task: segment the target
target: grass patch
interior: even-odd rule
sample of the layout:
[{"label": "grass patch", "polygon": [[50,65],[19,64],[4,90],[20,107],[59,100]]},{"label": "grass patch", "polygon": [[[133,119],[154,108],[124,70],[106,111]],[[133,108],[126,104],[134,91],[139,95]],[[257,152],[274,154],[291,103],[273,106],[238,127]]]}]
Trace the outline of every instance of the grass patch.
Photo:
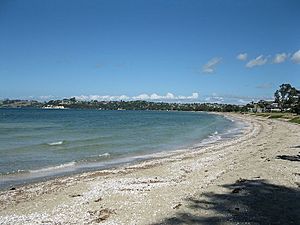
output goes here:
[{"label": "grass patch", "polygon": [[294,118],[290,120],[288,121],[291,122],[295,123],[300,124],[300,117],[299,116]]},{"label": "grass patch", "polygon": [[300,116],[298,116],[295,114],[288,112],[269,112],[267,113],[249,113],[249,114],[257,116],[264,117],[268,119],[282,119],[286,121],[288,121],[294,123],[300,124]]},{"label": "grass patch", "polygon": [[270,113],[254,113],[254,115],[264,117],[269,117],[270,115]]},{"label": "grass patch", "polygon": [[285,115],[281,114],[271,114],[268,118],[272,119],[281,118]]}]

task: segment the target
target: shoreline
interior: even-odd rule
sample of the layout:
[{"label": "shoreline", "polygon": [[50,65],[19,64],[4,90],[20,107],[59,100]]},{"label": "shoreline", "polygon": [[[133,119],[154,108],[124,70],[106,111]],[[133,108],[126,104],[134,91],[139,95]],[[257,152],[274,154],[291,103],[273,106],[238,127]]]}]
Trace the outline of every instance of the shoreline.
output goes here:
[{"label": "shoreline", "polygon": [[[181,219],[188,223],[189,218],[179,218],[181,214],[190,215],[195,213],[195,209],[191,209],[187,203],[187,199],[193,199],[202,194],[209,192],[223,193],[227,191],[222,185],[233,183],[239,179],[244,179],[242,183],[247,186],[247,180],[267,180],[273,184],[282,185],[295,189],[300,181],[299,175],[292,175],[298,171],[300,166],[291,161],[276,159],[276,155],[281,155],[289,153],[293,146],[298,146],[297,140],[300,136],[300,126],[280,121],[274,121],[237,114],[222,114],[246,121],[249,125],[243,134],[233,139],[189,151],[185,151],[162,158],[148,160],[128,166],[124,166],[113,170],[106,170],[87,172],[69,177],[64,177],[22,187],[9,191],[0,191],[0,198],[1,207],[0,216],[0,224],[13,224],[83,224],[87,223],[94,224],[101,222],[105,224],[171,224],[171,218],[178,220]],[[207,219],[222,213],[214,211],[201,209],[196,215]],[[220,217],[219,219],[230,223],[226,218]]]},{"label": "shoreline", "polygon": [[[134,165],[148,161],[160,159],[197,150],[197,151],[215,144],[219,142],[222,142],[237,138],[243,134],[248,124],[240,120],[235,120],[230,116],[214,112],[204,112],[207,114],[217,115],[229,120],[234,124],[234,126],[221,133],[215,133],[203,139],[199,142],[190,144],[185,147],[181,147],[168,150],[159,150],[152,153],[133,154],[133,155],[100,162],[92,162],[79,164],[75,161],[67,162],[63,164],[50,166],[30,171],[21,171],[20,173],[16,173],[1,175],[0,176],[2,180],[0,184],[0,192],[3,191],[24,187],[31,185],[62,178],[71,177],[90,172],[96,172],[102,170],[112,170],[126,166]],[[231,131],[235,129],[235,132]],[[227,137],[228,134],[231,137]]]}]

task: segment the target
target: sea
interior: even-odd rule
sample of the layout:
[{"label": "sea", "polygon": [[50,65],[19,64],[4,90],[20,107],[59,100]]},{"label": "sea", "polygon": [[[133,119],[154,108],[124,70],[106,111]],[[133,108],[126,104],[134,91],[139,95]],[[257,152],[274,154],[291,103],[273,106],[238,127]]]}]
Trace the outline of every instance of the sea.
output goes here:
[{"label": "sea", "polygon": [[125,164],[152,158],[158,153],[183,149],[187,150],[224,140],[240,134],[243,127],[243,123],[219,115],[201,112],[155,111],[114,111],[92,110],[58,109],[0,109],[0,189],[6,189],[25,184],[49,179],[55,177],[79,173],[85,171],[90,171],[110,168]]}]

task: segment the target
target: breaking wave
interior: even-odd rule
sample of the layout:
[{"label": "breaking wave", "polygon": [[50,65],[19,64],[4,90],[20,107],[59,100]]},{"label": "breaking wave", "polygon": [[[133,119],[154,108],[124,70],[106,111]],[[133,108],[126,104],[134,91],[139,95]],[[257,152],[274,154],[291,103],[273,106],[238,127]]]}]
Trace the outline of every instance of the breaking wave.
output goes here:
[{"label": "breaking wave", "polygon": [[54,166],[52,166],[44,168],[33,170],[29,170],[30,173],[36,173],[49,172],[57,170],[61,170],[69,167],[74,167],[76,163],[77,162],[73,161],[71,162],[65,163],[60,165]]},{"label": "breaking wave", "polygon": [[59,142],[54,142],[46,143],[51,146],[62,145],[63,143],[63,141],[57,141]]}]

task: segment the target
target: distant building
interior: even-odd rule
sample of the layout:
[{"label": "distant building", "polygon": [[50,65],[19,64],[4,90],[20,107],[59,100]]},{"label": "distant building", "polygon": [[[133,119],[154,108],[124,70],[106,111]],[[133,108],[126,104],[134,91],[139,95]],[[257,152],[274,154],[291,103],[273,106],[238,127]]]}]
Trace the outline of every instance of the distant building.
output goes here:
[{"label": "distant building", "polygon": [[65,107],[60,105],[58,106],[50,105],[48,105],[41,108],[46,109],[67,109]]}]

